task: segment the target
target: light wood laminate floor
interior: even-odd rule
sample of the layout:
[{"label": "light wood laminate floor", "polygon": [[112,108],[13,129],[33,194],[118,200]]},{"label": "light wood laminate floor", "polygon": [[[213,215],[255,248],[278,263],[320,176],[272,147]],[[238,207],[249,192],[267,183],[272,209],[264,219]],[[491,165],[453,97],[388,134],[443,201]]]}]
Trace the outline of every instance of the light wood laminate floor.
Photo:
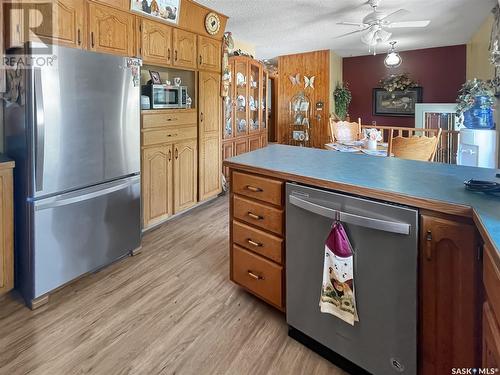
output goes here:
[{"label": "light wood laminate floor", "polygon": [[0,299],[0,374],[41,374],[45,375],[90,374],[324,374],[336,375],[344,373],[322,358],[287,336],[287,328],[284,315],[235,286],[228,280],[228,198],[223,197],[180,217],[145,235],[143,239],[143,253],[138,256],[126,258],[96,273],[87,276],[53,294],[49,304],[34,312],[26,308],[15,293]]}]

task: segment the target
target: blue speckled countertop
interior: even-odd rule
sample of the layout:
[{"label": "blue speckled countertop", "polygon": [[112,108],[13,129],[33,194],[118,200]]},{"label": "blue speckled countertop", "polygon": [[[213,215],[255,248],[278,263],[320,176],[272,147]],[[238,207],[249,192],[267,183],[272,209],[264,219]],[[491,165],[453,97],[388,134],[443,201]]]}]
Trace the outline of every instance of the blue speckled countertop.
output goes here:
[{"label": "blue speckled countertop", "polygon": [[279,145],[271,145],[265,148],[228,159],[225,163],[229,166],[240,166],[266,170],[277,174],[291,181],[312,183],[316,181],[321,186],[328,187],[328,183],[332,183],[334,189],[349,192],[349,187],[366,189],[366,197],[381,198],[376,192],[391,193],[395,197],[394,201],[422,208],[432,208],[436,204],[443,203],[442,213],[467,214],[483,227],[482,234],[487,237],[500,256],[500,197],[466,191],[462,182],[471,178],[500,182],[496,175],[500,170],[468,167],[436,163],[430,163],[392,158],[375,157],[361,154],[349,154],[325,150]]}]

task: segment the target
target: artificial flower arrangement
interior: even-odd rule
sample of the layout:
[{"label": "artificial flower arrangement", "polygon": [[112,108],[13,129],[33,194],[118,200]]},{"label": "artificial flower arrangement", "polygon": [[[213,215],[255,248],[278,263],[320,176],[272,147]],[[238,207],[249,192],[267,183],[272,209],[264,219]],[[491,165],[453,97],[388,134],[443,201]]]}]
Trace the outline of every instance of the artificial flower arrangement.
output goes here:
[{"label": "artificial flower arrangement", "polygon": [[389,92],[398,91],[405,91],[410,88],[417,87],[417,83],[411,79],[407,73],[404,73],[396,75],[391,75],[379,81],[382,88]]},{"label": "artificial flower arrangement", "polygon": [[459,91],[459,95],[457,99],[457,116],[462,116],[467,111],[476,105],[477,97],[483,97],[486,99],[481,104],[481,109],[486,109],[493,108],[495,104],[495,91],[494,86],[491,80],[483,80],[475,78],[474,79],[466,81]]},{"label": "artificial flower arrangement", "polygon": [[365,140],[379,142],[383,140],[382,132],[376,129],[376,128],[373,128],[369,129],[365,129],[363,130],[364,138]]}]

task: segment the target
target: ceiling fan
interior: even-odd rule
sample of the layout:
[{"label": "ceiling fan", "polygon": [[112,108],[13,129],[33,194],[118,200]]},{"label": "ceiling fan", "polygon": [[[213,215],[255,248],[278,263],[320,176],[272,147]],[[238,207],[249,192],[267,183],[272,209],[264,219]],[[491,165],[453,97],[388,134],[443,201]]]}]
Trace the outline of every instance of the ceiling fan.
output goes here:
[{"label": "ceiling fan", "polygon": [[338,36],[337,38],[341,38],[350,35],[361,33],[361,41],[369,46],[369,50],[371,53],[372,47],[375,55],[377,44],[387,42],[393,33],[385,29],[406,28],[419,28],[428,26],[431,20],[411,21],[396,21],[397,17],[409,13],[409,11],[402,9],[397,10],[388,14],[383,13],[378,10],[381,0],[368,0],[366,4],[371,6],[373,11],[362,19],[361,23],[351,22],[339,22],[338,25],[356,26],[360,29]]}]

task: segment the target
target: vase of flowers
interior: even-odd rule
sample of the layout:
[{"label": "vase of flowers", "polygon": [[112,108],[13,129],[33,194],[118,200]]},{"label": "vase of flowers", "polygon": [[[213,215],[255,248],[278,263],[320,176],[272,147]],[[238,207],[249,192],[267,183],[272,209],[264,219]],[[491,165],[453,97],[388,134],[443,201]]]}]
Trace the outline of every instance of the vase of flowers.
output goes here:
[{"label": "vase of flowers", "polygon": [[495,104],[495,91],[492,82],[478,79],[468,80],[462,87],[457,98],[457,115],[465,127],[473,129],[494,129],[495,125],[493,115],[493,108]]},{"label": "vase of flowers", "polygon": [[381,131],[378,130],[374,128],[370,128],[372,129],[365,129],[364,132],[364,138],[367,150],[377,150],[377,143],[381,141],[383,139]]}]

